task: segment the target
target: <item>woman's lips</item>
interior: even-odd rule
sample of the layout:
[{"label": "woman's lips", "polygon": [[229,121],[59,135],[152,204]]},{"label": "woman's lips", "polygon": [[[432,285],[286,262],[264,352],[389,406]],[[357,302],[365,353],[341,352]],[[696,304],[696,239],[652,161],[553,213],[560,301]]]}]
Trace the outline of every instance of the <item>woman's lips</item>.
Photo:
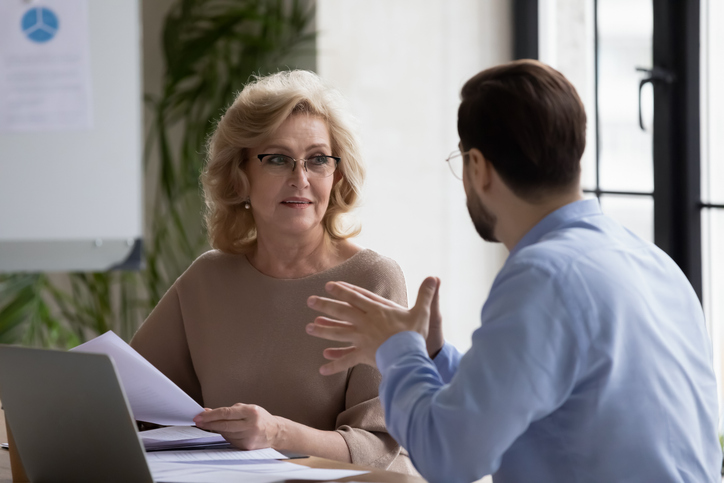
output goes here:
[{"label": "woman's lips", "polygon": [[281,204],[290,208],[303,209],[313,204],[310,200],[303,198],[289,198],[282,201]]}]

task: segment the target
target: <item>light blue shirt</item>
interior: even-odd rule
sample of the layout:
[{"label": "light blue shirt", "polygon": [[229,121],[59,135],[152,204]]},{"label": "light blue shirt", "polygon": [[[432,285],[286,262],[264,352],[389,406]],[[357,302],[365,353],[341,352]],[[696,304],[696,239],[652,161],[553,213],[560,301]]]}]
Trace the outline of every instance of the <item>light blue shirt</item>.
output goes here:
[{"label": "light blue shirt", "polygon": [[722,457],[717,436],[717,391],[709,340],[700,303],[683,273],[663,251],[640,239],[601,212],[597,200],[583,200],[566,205],[544,218],[515,246],[495,280],[481,314],[481,326],[473,333],[472,348],[462,356],[448,343],[433,361],[427,356],[424,338],[413,332],[398,333],[383,344],[377,352],[377,364],[384,378],[379,389],[389,431],[406,449],[421,474],[432,483],[470,482],[492,473],[495,482],[721,482]]}]

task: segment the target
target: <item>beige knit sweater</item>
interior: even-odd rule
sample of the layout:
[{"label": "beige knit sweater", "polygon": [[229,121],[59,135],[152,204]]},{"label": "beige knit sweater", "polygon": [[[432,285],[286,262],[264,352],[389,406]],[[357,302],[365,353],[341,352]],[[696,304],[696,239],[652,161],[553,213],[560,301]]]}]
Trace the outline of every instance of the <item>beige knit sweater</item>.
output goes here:
[{"label": "beige knit sweater", "polygon": [[357,366],[345,373],[329,376],[319,375],[319,367],[326,362],[322,355],[323,348],[341,345],[306,335],[305,328],[318,314],[307,307],[306,300],[311,294],[324,295],[325,282],[340,280],[360,286],[405,306],[407,302],[404,278],[398,264],[366,248],[336,267],[301,279],[277,279],[264,275],[253,267],[244,255],[232,255],[213,250],[199,257],[168,291],[133,338],[131,345],[154,365],[203,406],[213,408],[233,405],[238,402],[259,405],[269,412],[321,430],[336,430],[345,438],[353,463],[404,472],[414,472],[406,454],[387,433],[382,409],[378,397],[378,387],[381,377],[377,370],[365,365]]}]

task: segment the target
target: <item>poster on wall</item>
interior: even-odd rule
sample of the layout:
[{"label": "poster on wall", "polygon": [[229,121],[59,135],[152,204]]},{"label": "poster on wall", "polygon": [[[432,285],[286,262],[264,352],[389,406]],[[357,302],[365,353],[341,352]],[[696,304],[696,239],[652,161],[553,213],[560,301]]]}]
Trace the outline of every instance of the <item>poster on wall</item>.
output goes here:
[{"label": "poster on wall", "polygon": [[87,129],[92,128],[92,107],[88,10],[87,0],[48,0],[38,1],[16,0],[1,0],[0,5],[0,132],[30,132]]}]

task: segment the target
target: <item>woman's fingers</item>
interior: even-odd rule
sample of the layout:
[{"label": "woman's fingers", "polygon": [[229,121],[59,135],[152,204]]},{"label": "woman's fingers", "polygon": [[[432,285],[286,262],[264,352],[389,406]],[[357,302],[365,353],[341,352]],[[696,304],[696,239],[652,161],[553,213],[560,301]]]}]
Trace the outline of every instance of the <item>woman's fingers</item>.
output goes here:
[{"label": "woman's fingers", "polygon": [[244,420],[249,418],[255,416],[258,411],[258,407],[254,405],[238,403],[233,406],[227,407],[223,407],[212,409],[205,409],[205,411],[194,417],[194,422],[199,423],[208,423],[216,421],[235,421]]},{"label": "woman's fingers", "polygon": [[202,429],[224,434],[238,434],[249,430],[251,424],[246,420],[216,420],[202,423]]}]

